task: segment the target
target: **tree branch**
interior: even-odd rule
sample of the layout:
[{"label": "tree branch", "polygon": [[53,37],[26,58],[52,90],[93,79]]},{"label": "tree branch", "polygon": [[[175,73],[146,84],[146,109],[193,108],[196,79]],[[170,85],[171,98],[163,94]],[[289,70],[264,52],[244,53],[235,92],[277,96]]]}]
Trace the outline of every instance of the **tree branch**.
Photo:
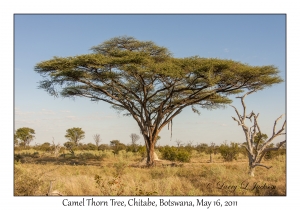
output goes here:
[{"label": "tree branch", "polygon": [[254,166],[254,167],[258,166],[263,167],[269,169],[273,167],[271,166],[269,166],[269,167],[259,163],[255,163]]}]

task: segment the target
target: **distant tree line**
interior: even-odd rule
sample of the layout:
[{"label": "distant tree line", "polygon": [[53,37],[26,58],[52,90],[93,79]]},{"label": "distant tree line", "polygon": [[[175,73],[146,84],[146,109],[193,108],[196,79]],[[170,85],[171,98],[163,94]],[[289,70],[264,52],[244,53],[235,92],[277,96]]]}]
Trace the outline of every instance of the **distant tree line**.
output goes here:
[{"label": "distant tree line", "polygon": [[[24,127],[17,130],[14,135],[14,140],[15,150],[33,149],[46,152],[52,152],[58,149],[60,153],[65,153],[65,151],[69,152],[71,155],[75,155],[75,151],[111,151],[116,156],[121,150],[138,154],[142,157],[145,158],[147,154],[146,147],[138,143],[140,136],[134,133],[130,134],[129,136],[131,143],[126,145],[118,140],[111,140],[109,144],[100,144],[101,142],[100,134],[96,134],[92,137],[95,143],[81,143],[80,141],[85,138],[85,132],[80,128],[75,127],[66,130],[65,138],[68,140],[62,146],[56,145],[53,140],[52,144],[48,142],[41,144],[36,144],[33,146],[28,145],[34,138],[35,131],[31,128]],[[195,144],[191,141],[185,144],[181,140],[176,140],[176,146],[156,146],[156,150],[160,151],[161,158],[172,161],[189,162],[192,156],[192,152],[208,154],[210,155],[210,162],[213,162],[213,156],[219,154],[220,154],[224,161],[229,161],[237,160],[239,153],[247,157],[247,152],[245,148],[245,143],[241,144],[232,142],[228,143],[226,141],[219,145],[212,143],[209,144],[205,143],[201,143]],[[277,156],[286,154],[286,148],[284,144],[279,150],[270,150],[265,154],[264,159],[272,159]],[[255,139],[255,143],[259,145],[269,137],[265,134],[262,134]],[[270,144],[267,148],[277,148],[279,145]]]}]

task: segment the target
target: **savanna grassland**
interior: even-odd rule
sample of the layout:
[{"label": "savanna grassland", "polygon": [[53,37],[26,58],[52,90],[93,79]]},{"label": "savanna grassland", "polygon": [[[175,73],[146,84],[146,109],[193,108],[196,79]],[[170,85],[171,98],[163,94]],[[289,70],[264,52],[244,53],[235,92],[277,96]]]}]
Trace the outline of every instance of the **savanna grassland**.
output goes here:
[{"label": "savanna grassland", "polygon": [[[57,190],[63,195],[73,196],[78,195],[90,195],[94,196],[109,195],[154,195],[165,195],[196,196],[205,195],[209,196],[213,195],[266,196],[275,195],[286,196],[286,159],[285,155],[280,155],[270,160],[264,160],[264,164],[274,166],[270,169],[265,169],[260,167],[256,168],[255,177],[250,177],[247,172],[248,168],[247,157],[240,153],[237,159],[230,162],[224,162],[222,158],[219,154],[213,155],[213,162],[210,164],[210,155],[193,151],[190,161],[187,163],[163,160],[157,162],[155,167],[149,168],[145,167],[145,163],[140,155],[131,152],[121,151],[116,156],[110,151],[76,151],[75,156],[65,155],[55,157],[49,153],[43,153],[31,150],[15,151],[14,172],[14,196],[21,196],[25,195],[32,196],[43,196],[47,194],[52,179],[52,190]],[[161,154],[157,151],[158,158],[161,158]]]}]

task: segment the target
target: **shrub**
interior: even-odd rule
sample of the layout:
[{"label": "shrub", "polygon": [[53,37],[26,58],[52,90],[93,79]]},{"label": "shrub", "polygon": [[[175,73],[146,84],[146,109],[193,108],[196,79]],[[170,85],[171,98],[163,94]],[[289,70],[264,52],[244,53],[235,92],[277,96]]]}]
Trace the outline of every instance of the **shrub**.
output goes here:
[{"label": "shrub", "polygon": [[106,150],[104,151],[100,150],[99,153],[98,153],[101,158],[101,159],[108,158],[109,158],[113,157],[113,155],[111,151]]},{"label": "shrub", "polygon": [[177,148],[168,146],[164,146],[166,147],[162,147],[161,146],[160,151],[162,154],[162,158],[167,160],[174,161],[176,160],[177,152]]},{"label": "shrub", "polygon": [[226,142],[219,147],[219,151],[224,160],[225,161],[229,162],[237,159],[237,156],[239,152],[239,147],[237,143],[231,142],[229,146]]},{"label": "shrub", "polygon": [[113,150],[113,154],[115,155],[120,154],[118,153],[122,150],[126,150],[126,145],[125,145],[118,140],[112,140],[111,142],[110,140],[111,149]]},{"label": "shrub", "polygon": [[197,145],[195,149],[200,153],[203,153],[201,152],[205,153],[210,154],[208,150],[209,148],[208,144],[204,143],[200,143],[202,144]]},{"label": "shrub", "polygon": [[100,146],[99,144],[98,150],[102,151],[109,150],[110,150],[110,146],[106,144],[101,144]]},{"label": "shrub", "polygon": [[46,152],[50,152],[52,149],[50,143],[46,142],[44,143],[43,144],[36,147],[37,150],[45,151]]},{"label": "shrub", "polygon": [[135,144],[130,144],[132,145],[127,145],[126,148],[126,152],[131,152],[135,153],[139,151],[138,150],[139,146]]},{"label": "shrub", "polygon": [[162,158],[168,160],[172,161],[189,162],[191,157],[191,151],[183,149],[184,148],[177,148],[173,146],[172,147],[168,146],[164,146],[166,147],[161,147],[159,151],[161,152],[162,156]]},{"label": "shrub", "polygon": [[103,158],[101,156],[95,155],[91,153],[87,152],[83,152],[85,153],[80,153],[79,156],[79,158],[84,160],[91,159],[102,160]]},{"label": "shrub", "polygon": [[40,156],[39,152],[34,152],[32,155],[33,158],[39,158]]},{"label": "shrub", "polygon": [[138,151],[142,158],[145,158],[147,155],[146,146],[139,146],[138,149]]},{"label": "shrub", "polygon": [[182,151],[178,151],[177,154],[177,160],[181,162],[189,162],[191,157],[191,153],[187,151],[181,150]]},{"label": "shrub", "polygon": [[75,153],[74,151],[78,149],[78,147],[74,144],[76,143],[72,142],[68,141],[69,142],[65,142],[64,145],[67,150],[69,150],[69,151],[74,157]]},{"label": "shrub", "polygon": [[[265,160],[271,160],[281,155],[285,155],[286,153],[286,149],[282,148],[279,149],[274,151],[270,151],[266,152],[266,153],[264,157]],[[274,148],[274,144],[271,144],[267,147],[270,148]]]}]

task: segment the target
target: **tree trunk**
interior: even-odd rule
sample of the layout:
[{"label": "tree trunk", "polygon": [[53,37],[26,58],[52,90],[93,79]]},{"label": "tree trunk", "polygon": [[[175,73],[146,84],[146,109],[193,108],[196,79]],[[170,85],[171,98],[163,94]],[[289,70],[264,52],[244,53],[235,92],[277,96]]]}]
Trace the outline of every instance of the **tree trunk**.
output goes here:
[{"label": "tree trunk", "polygon": [[255,168],[254,163],[254,157],[253,156],[255,155],[253,155],[248,152],[248,156],[249,166],[249,174],[248,172],[249,176],[254,177]]},{"label": "tree trunk", "polygon": [[149,147],[147,149],[147,166],[150,167],[154,166],[155,164],[154,158],[154,154],[155,150],[154,151],[155,143],[153,141],[149,141]]},{"label": "tree trunk", "polygon": [[252,177],[254,177],[255,169],[254,167],[250,166],[249,167],[249,175]]},{"label": "tree trunk", "polygon": [[213,161],[212,157],[212,153],[210,153],[210,163],[214,162]]}]

